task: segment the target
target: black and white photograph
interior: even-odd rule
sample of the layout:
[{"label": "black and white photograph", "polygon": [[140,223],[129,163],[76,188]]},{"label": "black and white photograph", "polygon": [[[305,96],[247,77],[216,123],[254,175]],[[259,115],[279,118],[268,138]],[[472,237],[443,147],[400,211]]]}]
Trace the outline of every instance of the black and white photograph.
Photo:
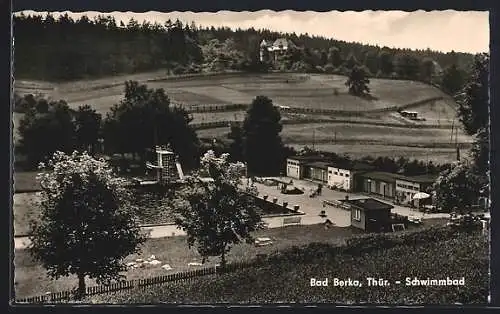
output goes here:
[{"label": "black and white photograph", "polygon": [[13,255],[12,259],[14,304],[75,304],[274,305],[487,305],[490,301],[490,83],[490,28],[488,11],[276,11],[160,12],[36,11],[13,11],[13,75],[12,102],[14,174],[12,210]]}]

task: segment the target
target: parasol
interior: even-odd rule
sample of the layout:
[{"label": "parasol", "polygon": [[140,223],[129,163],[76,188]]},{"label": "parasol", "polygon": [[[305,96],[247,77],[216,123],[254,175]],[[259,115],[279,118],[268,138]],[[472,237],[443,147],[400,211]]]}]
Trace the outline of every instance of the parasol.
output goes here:
[{"label": "parasol", "polygon": [[422,192],[419,192],[415,194],[412,198],[414,200],[425,199],[430,197],[430,195],[426,193]]}]

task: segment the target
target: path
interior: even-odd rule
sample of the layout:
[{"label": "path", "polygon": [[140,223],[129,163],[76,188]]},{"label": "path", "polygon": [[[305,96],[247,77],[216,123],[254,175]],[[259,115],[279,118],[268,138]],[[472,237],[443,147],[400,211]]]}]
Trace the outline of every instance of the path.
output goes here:
[{"label": "path", "polygon": [[[300,205],[299,210],[305,214],[300,216],[302,225],[310,225],[323,223],[327,217],[335,226],[344,227],[350,226],[350,211],[344,210],[330,206],[323,208],[322,204],[324,200],[342,200],[348,194],[350,199],[361,198],[365,198],[368,196],[360,194],[339,192],[324,188],[321,195],[310,199],[308,191],[312,188],[316,188],[318,184],[307,181],[294,179],[293,181],[295,186],[305,188],[306,193],[299,195],[289,195],[283,194],[274,186],[267,186],[259,183],[255,183],[260,195],[268,194],[269,199],[276,197],[281,205],[285,200],[292,207],[297,204]],[[165,225],[161,226],[142,227],[142,230],[150,232],[150,238],[159,238],[185,235],[184,231],[177,229],[176,225]],[[449,214],[424,214],[402,206],[394,205],[392,212],[402,215],[409,216],[414,216],[422,219],[441,218],[448,218]],[[271,228],[277,228],[282,227],[284,217],[270,217],[262,220]],[[14,249],[23,249],[27,247],[31,241],[26,237],[18,237],[14,238]],[[320,210],[325,210],[326,218],[319,217]],[[279,178],[288,182],[291,178]],[[388,201],[380,200],[386,202]]]}]

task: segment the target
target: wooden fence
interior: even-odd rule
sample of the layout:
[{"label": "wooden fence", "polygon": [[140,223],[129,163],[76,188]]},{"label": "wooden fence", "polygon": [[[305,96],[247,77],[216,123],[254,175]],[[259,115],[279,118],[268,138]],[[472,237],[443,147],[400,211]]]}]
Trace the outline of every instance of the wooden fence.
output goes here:
[{"label": "wooden fence", "polygon": [[[405,128],[409,128],[416,129],[414,128],[429,129],[449,129],[452,127],[449,125],[442,125],[406,124],[385,122],[343,119],[325,119],[303,118],[298,119],[282,120],[282,124],[285,125],[310,124],[311,123],[339,123],[358,124],[379,126],[390,127]],[[231,125],[235,123],[241,123],[241,121],[236,121],[225,120],[221,121],[204,122],[196,123],[189,124],[196,130],[219,128],[229,127]]]},{"label": "wooden fence", "polygon": [[[217,266],[210,267],[206,267],[190,271],[182,272],[142,279],[138,279],[118,282],[107,285],[90,286],[86,288],[86,296],[88,296],[138,288],[163,284],[165,283],[184,282],[192,280],[197,277],[225,273],[242,269],[255,265],[262,262],[262,258],[257,260],[227,264],[223,269]],[[48,294],[31,297],[16,299],[16,303],[53,303],[58,301],[73,300],[75,295],[75,290],[67,290]]]},{"label": "wooden fence", "polygon": [[[391,106],[383,108],[360,111],[342,110],[323,108],[290,107],[284,108],[276,107],[280,110],[285,112],[294,113],[323,114],[350,115],[362,115],[378,113],[383,113],[400,110],[403,110],[422,105],[426,103],[445,99],[441,96],[438,96],[417,101],[399,106]],[[203,104],[188,104],[176,103],[175,105],[184,108],[189,113],[221,112],[236,111],[246,110],[249,106],[249,104],[211,104],[207,105]]]}]

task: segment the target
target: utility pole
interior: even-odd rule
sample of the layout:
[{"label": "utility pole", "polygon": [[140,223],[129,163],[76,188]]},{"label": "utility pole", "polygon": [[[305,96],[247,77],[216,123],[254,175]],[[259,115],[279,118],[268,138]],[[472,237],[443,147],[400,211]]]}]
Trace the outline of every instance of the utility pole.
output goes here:
[{"label": "utility pole", "polygon": [[313,129],[313,133],[312,146],[312,150],[315,151],[315,129]]},{"label": "utility pole", "polygon": [[453,140],[454,126],[454,119],[452,122],[451,131],[450,143],[451,145]]}]

